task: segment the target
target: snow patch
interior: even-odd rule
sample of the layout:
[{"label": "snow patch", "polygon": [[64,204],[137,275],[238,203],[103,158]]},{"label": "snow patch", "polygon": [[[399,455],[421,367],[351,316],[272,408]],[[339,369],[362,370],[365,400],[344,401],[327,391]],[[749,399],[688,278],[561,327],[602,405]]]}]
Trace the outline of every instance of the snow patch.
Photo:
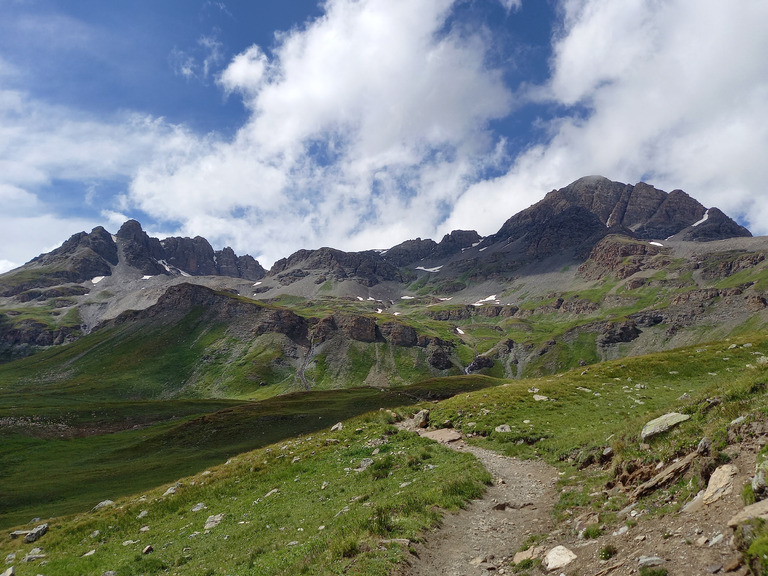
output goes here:
[{"label": "snow patch", "polygon": [[383,313],[383,309],[379,308],[377,308],[376,313],[380,314]]},{"label": "snow patch", "polygon": [[493,301],[497,304],[499,304],[496,295],[491,295],[491,296],[473,303],[472,305],[477,307],[481,306],[485,303]]},{"label": "snow patch", "polygon": [[402,314],[400,312],[396,312],[395,311],[394,316],[398,316]]},{"label": "snow patch", "polygon": [[179,269],[179,272],[182,276],[187,277],[191,277],[192,275],[184,271]]},{"label": "snow patch", "polygon": [[427,272],[434,273],[439,272],[443,265],[442,265],[435,267],[431,268],[427,268],[419,266],[420,267],[416,267],[417,270],[422,270]]},{"label": "snow patch", "polygon": [[372,297],[368,297],[367,300],[368,301],[374,301],[376,300]]},{"label": "snow patch", "polygon": [[106,277],[104,276],[99,276],[95,277],[90,281],[94,284],[96,284],[103,280]]},{"label": "snow patch", "polygon": [[155,276],[149,275],[144,275],[142,278],[142,280],[148,280],[154,277]]},{"label": "snow patch", "polygon": [[482,240],[472,244],[471,247],[473,248],[479,245],[482,241]]},{"label": "snow patch", "polygon": [[653,242],[649,242],[649,244],[654,246],[663,247],[663,244],[659,242],[651,241]]},{"label": "snow patch", "polygon": [[458,334],[463,335],[465,334],[465,332],[461,330],[461,329],[457,327],[456,330]]},{"label": "snow patch", "polygon": [[403,296],[402,295],[401,300],[411,300],[416,298],[412,296],[411,296]]},{"label": "snow patch", "polygon": [[357,296],[357,299],[360,301],[365,301],[365,299],[363,297]]},{"label": "snow patch", "polygon": [[705,212],[704,216],[698,221],[691,225],[692,227],[696,227],[705,222],[708,220],[709,210],[708,208]]},{"label": "snow patch", "polygon": [[167,272],[171,273],[172,271],[170,267],[165,260],[159,260],[158,263],[162,265]]},{"label": "snow patch", "polygon": [[488,247],[484,247],[480,249],[479,248],[479,252],[481,252],[485,251]]},{"label": "snow patch", "polygon": [[255,287],[260,285],[263,283],[260,281],[257,282],[252,285]]},{"label": "snow patch", "polygon": [[438,299],[441,301],[449,301],[453,299],[453,297],[442,297]]}]

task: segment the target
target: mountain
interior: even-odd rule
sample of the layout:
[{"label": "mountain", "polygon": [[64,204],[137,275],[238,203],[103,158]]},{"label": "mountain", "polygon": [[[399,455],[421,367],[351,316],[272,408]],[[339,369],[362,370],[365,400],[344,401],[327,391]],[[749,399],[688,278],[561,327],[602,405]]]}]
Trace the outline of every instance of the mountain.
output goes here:
[{"label": "mountain", "polygon": [[[549,373],[569,366],[694,343],[714,331],[723,336],[764,321],[768,283],[766,238],[756,238],[715,207],[708,209],[682,191],[664,192],[644,183],[628,185],[591,175],[546,195],[541,201],[508,219],[496,234],[483,238],[475,231],[455,230],[438,241],[416,238],[386,249],[349,253],[327,247],[300,251],[278,261],[267,272],[251,256],[237,256],[229,247],[216,252],[203,237],[152,239],[135,220],[126,222],[114,236],[102,228],[74,235],[60,247],[0,277],[0,358],[6,361],[83,338],[131,339],[142,333],[142,350],[162,365],[162,351],[175,350],[184,360],[185,381],[168,390],[161,375],[151,380],[152,393],[209,394],[213,381],[218,394],[226,396],[234,389],[261,395],[296,389],[336,387],[358,384],[396,385],[424,377],[476,372],[509,377]],[[103,367],[122,364],[136,351],[117,345],[103,360]],[[183,324],[189,329],[169,346],[168,331]],[[194,347],[205,341],[199,357],[184,354],[183,346]]]}]

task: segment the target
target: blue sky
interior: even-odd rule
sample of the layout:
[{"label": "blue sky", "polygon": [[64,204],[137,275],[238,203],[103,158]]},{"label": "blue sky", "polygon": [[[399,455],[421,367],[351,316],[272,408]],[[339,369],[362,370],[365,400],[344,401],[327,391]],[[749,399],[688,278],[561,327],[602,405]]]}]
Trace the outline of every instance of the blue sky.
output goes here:
[{"label": "blue sky", "polygon": [[508,217],[582,175],[595,174],[630,183],[644,180],[668,191],[680,187],[706,205],[720,207],[759,234],[767,234],[768,128],[768,4],[762,0],[417,0],[236,1],[232,0],[0,0],[0,271],[8,270],[58,245],[70,235],[101,224],[114,233],[127,218],[137,218],[152,235],[205,235],[217,249],[228,245],[268,265],[298,249],[329,245],[348,250],[387,247],[416,236],[437,238],[457,227],[493,234]]}]

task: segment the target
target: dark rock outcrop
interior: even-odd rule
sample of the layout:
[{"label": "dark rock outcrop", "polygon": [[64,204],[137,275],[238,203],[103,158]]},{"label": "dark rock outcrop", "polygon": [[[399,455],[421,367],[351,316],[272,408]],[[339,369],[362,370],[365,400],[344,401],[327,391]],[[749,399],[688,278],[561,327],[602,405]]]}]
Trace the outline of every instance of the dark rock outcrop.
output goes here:
[{"label": "dark rock outcrop", "polygon": [[610,322],[605,325],[601,334],[597,336],[597,345],[604,347],[620,343],[630,342],[638,337],[641,333],[633,320],[628,320],[621,322]]},{"label": "dark rock outcrop", "polygon": [[82,232],[73,235],[61,246],[51,252],[38,256],[22,267],[3,275],[0,281],[0,296],[12,296],[31,289],[38,289],[65,283],[80,283],[98,276],[106,276],[111,274],[111,266],[118,263],[117,247],[110,234],[103,227],[95,227],[90,234]]},{"label": "dark rock outcrop", "polygon": [[299,268],[303,271],[320,271],[323,275],[337,280],[352,279],[368,287],[373,286],[383,281],[403,281],[402,275],[396,267],[382,259],[380,255],[372,251],[353,253],[349,253],[330,248],[323,248],[316,250],[299,250],[288,258],[278,260],[269,271],[268,276],[286,277],[289,270]]},{"label": "dark rock outcrop", "polygon": [[139,270],[143,275],[157,275],[166,273],[165,268],[158,262],[166,257],[162,244],[158,239],[149,237],[136,220],[129,220],[121,226],[116,235],[122,247],[122,253],[128,265]]}]

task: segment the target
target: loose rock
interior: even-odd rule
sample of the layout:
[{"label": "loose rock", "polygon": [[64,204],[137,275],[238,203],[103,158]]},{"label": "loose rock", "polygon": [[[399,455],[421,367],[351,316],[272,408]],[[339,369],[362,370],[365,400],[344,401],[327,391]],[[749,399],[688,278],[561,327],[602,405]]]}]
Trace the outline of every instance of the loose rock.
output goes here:
[{"label": "loose rock", "polygon": [[557,546],[549,551],[544,558],[544,564],[548,571],[553,571],[563,568],[572,562],[577,558],[577,555],[564,546]]},{"label": "loose rock", "polygon": [[221,513],[221,514],[212,515],[208,517],[204,526],[204,530],[209,530],[214,528],[218,526],[224,518],[225,514]]},{"label": "loose rock", "polygon": [[429,425],[429,420],[430,412],[426,409],[421,409],[414,417],[414,425],[418,428],[427,428]]},{"label": "loose rock", "polygon": [[673,412],[666,414],[648,422],[643,428],[641,434],[641,439],[644,441],[650,438],[666,431],[680,423],[690,419],[689,415],[682,414]]},{"label": "loose rock", "polygon": [[733,489],[733,481],[738,471],[737,467],[731,464],[727,464],[717,468],[710,478],[703,500],[704,504],[710,504],[731,493]]}]

